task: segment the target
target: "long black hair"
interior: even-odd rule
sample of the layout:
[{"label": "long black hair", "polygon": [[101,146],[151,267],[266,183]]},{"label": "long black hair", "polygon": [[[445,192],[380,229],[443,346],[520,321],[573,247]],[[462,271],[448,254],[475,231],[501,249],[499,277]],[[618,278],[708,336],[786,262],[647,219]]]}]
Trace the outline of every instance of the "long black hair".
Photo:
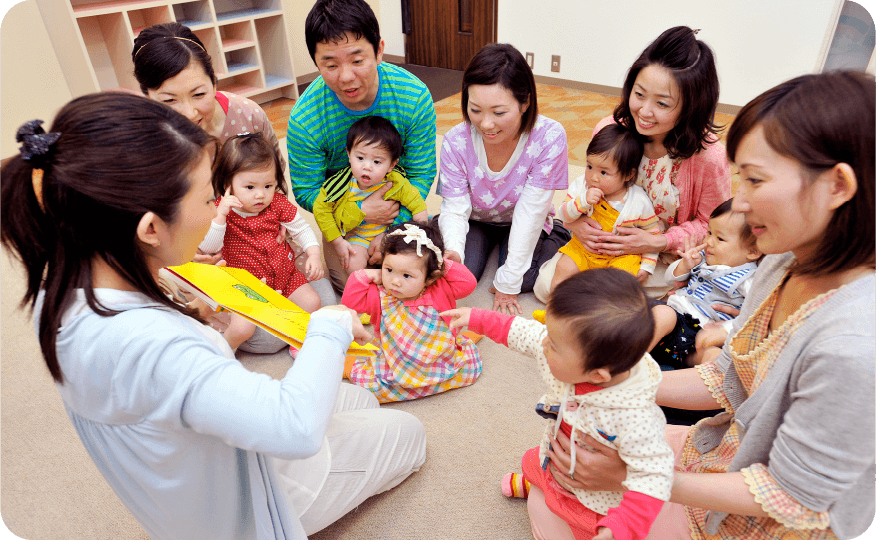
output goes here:
[{"label": "long black hair", "polygon": [[710,47],[696,38],[696,32],[685,25],[667,29],[647,47],[629,69],[622,90],[622,99],[612,114],[616,122],[635,130],[635,126],[629,106],[629,102],[633,87],[641,70],[652,65],[667,69],[679,88],[681,112],[674,127],[666,135],[663,144],[671,158],[687,159],[706,147],[706,143],[717,140],[717,133],[724,128],[714,122],[720,89],[714,55]]},{"label": "long black hair", "polygon": [[[59,111],[49,131],[61,135],[46,153],[27,160],[17,155],[3,168],[0,183],[4,207],[0,221],[0,241],[20,259],[27,272],[27,287],[22,303],[33,308],[41,287],[46,292],[38,323],[39,344],[52,378],[62,384],[64,380],[57,358],[56,340],[62,317],[78,289],[83,289],[88,306],[103,317],[116,314],[98,303],[92,283],[94,261],[102,260],[137,290],[155,302],[187,314],[191,312],[170,300],[156,282],[136,235],[137,225],[148,211],[170,224],[177,221],[180,201],[190,190],[190,172],[205,155],[214,140],[195,124],[161,103],[128,93],[105,92],[75,98]],[[41,182],[35,179],[35,170],[42,171]]]}]

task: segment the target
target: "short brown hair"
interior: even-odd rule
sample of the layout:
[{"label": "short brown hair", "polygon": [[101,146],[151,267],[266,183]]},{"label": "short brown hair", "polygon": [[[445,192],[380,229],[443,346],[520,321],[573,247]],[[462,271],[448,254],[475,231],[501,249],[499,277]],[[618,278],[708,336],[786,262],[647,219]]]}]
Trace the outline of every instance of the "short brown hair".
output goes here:
[{"label": "short brown hair", "polygon": [[214,191],[217,196],[223,196],[228,187],[232,184],[233,177],[241,172],[266,170],[273,164],[277,186],[276,190],[285,195],[287,194],[283,168],[276,150],[271,143],[260,133],[238,135],[227,140],[222,146],[213,165],[213,183]]},{"label": "short brown hair", "polygon": [[472,57],[463,74],[462,91],[462,114],[467,123],[471,122],[467,110],[469,99],[469,86],[480,85],[488,86],[496,84],[510,92],[521,107],[528,104],[528,108],[522,114],[520,130],[517,135],[531,132],[538,116],[537,94],[533,73],[520,52],[510,44],[488,44]]},{"label": "short brown hair", "polygon": [[583,372],[606,367],[612,376],[630,370],[646,353],[654,332],[655,322],[646,294],[636,278],[627,272],[613,268],[601,268],[577,273],[560,283],[551,293],[546,310],[551,316],[574,323],[580,353],[584,359]]},{"label": "short brown hair", "polygon": [[740,240],[746,248],[752,248],[756,246],[756,238],[753,233],[750,225],[745,221],[743,216],[739,213],[732,211],[732,206],[733,198],[731,198],[717,206],[710,215],[710,220],[727,214],[743,218],[743,224],[739,231]]},{"label": "short brown hair", "polygon": [[767,144],[777,153],[797,161],[808,173],[803,178],[812,181],[821,173],[840,163],[847,163],[857,176],[857,190],[852,199],[836,209],[825,231],[814,260],[797,262],[794,271],[799,274],[822,275],[866,265],[873,267],[876,248],[876,224],[874,220],[874,147],[876,143],[876,113],[873,108],[876,86],[873,76],[853,71],[838,71],[815,75],[804,75],[781,84],[765,92],[744,106],[732,124],[727,137],[728,159],[735,161],[741,140],[758,126],[762,127]]}]

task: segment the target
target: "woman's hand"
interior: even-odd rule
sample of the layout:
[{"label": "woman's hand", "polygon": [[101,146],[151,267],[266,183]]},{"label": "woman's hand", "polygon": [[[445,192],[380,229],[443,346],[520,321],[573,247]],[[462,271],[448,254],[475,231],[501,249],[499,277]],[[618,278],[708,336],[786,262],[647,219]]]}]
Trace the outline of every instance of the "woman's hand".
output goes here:
[{"label": "woman's hand", "polygon": [[598,250],[597,245],[599,239],[604,233],[600,225],[591,217],[583,216],[578,219],[564,224],[584,246],[589,251],[596,254]]},{"label": "woman's hand", "polygon": [[455,251],[451,250],[445,250],[444,254],[444,258],[449,259],[457,263],[462,264],[462,259],[459,253]]},{"label": "woman's hand", "polygon": [[346,311],[350,313],[352,317],[352,326],[354,341],[362,345],[369,343],[373,340],[373,335],[365,329],[356,311],[343,305],[324,306],[322,309],[328,309],[342,311]]},{"label": "woman's hand", "polygon": [[725,341],[728,335],[722,324],[714,322],[702,326],[695,338],[695,346],[697,351],[702,351],[709,347],[723,347]]},{"label": "woman's hand", "polygon": [[324,276],[325,269],[322,263],[322,259],[320,250],[318,246],[312,246],[306,249],[305,251],[307,258],[305,262],[305,271],[308,281],[316,281],[320,279]]},{"label": "woman's hand", "polygon": [[378,224],[387,225],[392,223],[399,213],[400,205],[399,201],[387,200],[383,198],[387,191],[391,188],[392,184],[388,182],[387,183],[363,201],[360,208],[365,215],[364,221],[373,224]]},{"label": "woman's hand", "polygon": [[522,314],[522,309],[518,302],[518,298],[516,294],[509,294],[498,292],[494,287],[490,287],[489,292],[494,293],[494,299],[493,310],[510,315],[517,315]]},{"label": "woman's hand", "polygon": [[728,306],[724,304],[720,304],[716,303],[711,306],[715,311],[721,312],[729,315],[734,318],[740,315],[740,310],[731,306]]},{"label": "woman's hand", "polygon": [[578,445],[576,449],[576,462],[573,476],[568,474],[571,462],[570,448],[572,443],[564,433],[559,432],[548,453],[550,471],[555,480],[565,489],[575,488],[593,491],[608,491],[625,492],[626,488],[621,484],[626,478],[627,471],[625,463],[620,458],[617,451],[604,445],[587,434],[584,441],[592,449],[586,449]]},{"label": "woman's hand", "polygon": [[451,317],[452,319],[449,325],[450,329],[455,329],[468,326],[470,320],[470,316],[472,308],[468,307],[463,307],[449,310],[439,313],[439,316],[444,317]]},{"label": "woman's hand", "polygon": [[660,252],[664,251],[667,245],[667,241],[664,234],[653,234],[645,230],[634,227],[616,227],[617,234],[601,232],[593,245],[601,255],[614,256]]}]

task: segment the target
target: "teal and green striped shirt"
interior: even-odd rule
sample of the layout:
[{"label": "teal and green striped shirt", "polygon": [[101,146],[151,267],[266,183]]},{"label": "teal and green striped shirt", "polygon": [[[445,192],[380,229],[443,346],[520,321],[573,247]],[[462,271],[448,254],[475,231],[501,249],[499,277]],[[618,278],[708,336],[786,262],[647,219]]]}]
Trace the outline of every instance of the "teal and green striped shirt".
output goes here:
[{"label": "teal and green striped shirt", "polygon": [[[311,83],[295,104],[290,115],[287,132],[287,147],[292,188],[296,203],[312,213],[313,204],[326,177],[349,165],[345,147],[347,131],[356,120],[365,116],[379,115],[389,120],[401,135],[404,151],[399,163],[405,170],[410,183],[426,198],[436,177],[436,118],[433,100],[425,84],[409,72],[397,66],[382,61],[377,67],[379,76],[379,91],[374,103],[365,111],[352,111],[343,105],[332,90],[327,87],[321,76]],[[396,222],[400,223],[411,219],[410,211],[402,207]]]}]

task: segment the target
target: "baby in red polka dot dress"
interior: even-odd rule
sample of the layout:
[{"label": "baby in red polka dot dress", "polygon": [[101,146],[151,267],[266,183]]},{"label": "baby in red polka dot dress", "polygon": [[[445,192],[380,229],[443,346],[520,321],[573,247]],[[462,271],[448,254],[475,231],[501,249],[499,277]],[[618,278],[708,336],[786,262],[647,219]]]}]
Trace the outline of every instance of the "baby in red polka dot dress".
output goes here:
[{"label": "baby in red polka dot dress", "polygon": [[[206,237],[199,247],[205,253],[215,253],[221,249],[223,258],[229,267],[245,269],[306,311],[313,312],[321,307],[320,298],[309,282],[323,278],[324,270],[318,241],[313,231],[286,196],[286,188],[280,159],[274,147],[260,133],[239,135],[229,139],[222,145],[213,168],[213,185],[216,194],[223,194],[216,199],[217,214]],[[283,344],[239,315],[232,315],[231,321],[223,335],[233,349],[243,345],[242,349],[251,352],[276,352]],[[294,249],[286,242],[277,240],[282,230],[288,231],[293,239],[306,253],[305,274],[296,268]],[[248,348],[245,344],[251,341],[253,345]],[[278,191],[282,196],[274,197]]]}]

